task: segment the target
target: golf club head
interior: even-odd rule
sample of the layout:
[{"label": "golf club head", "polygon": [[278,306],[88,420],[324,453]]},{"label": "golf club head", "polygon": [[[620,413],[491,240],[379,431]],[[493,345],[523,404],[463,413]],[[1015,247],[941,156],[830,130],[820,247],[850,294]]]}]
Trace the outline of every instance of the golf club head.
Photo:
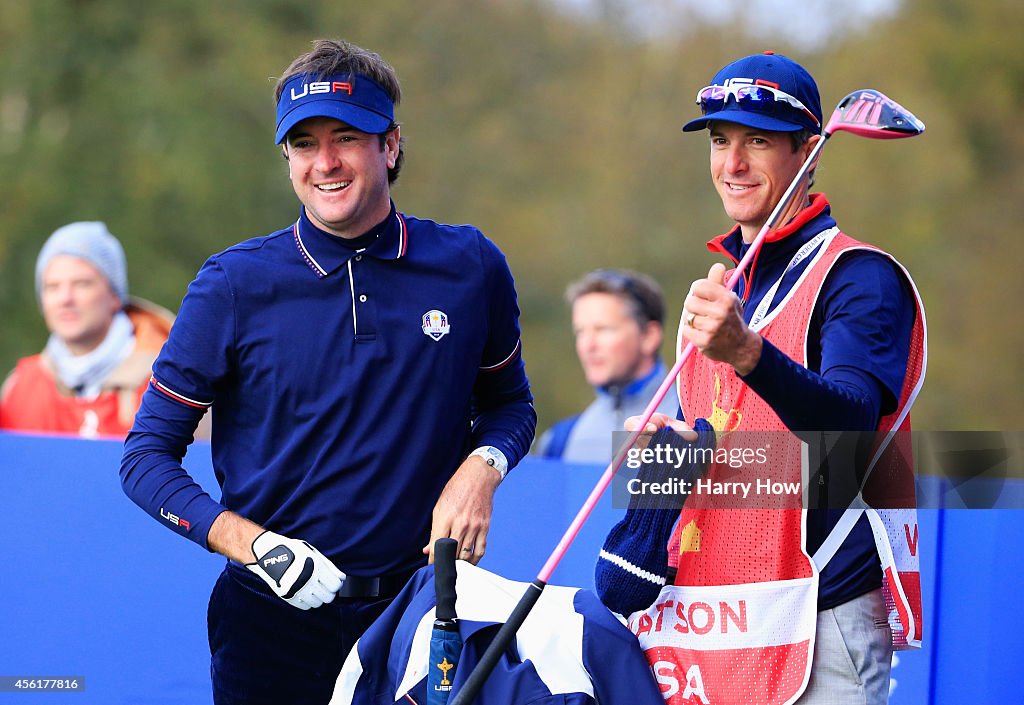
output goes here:
[{"label": "golf club head", "polygon": [[875,139],[892,139],[910,137],[921,134],[925,129],[924,123],[903,107],[875,89],[862,89],[849,94],[839,103],[828,122],[824,131],[827,136],[836,131],[851,132],[860,136]]}]

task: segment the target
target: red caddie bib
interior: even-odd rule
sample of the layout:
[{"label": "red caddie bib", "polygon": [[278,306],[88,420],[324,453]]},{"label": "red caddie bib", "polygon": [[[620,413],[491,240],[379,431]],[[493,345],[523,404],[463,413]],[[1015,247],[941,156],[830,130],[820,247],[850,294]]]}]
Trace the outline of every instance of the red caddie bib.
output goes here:
[{"label": "red caddie bib", "polygon": [[[741,381],[731,366],[694,353],[683,367],[677,381],[681,406],[687,419],[706,417],[718,433],[718,448],[699,491],[691,491],[670,544],[670,553],[678,562],[675,585],[667,586],[648,610],[631,615],[628,622],[644,649],[667,702],[676,705],[781,705],[794,702],[807,687],[813,654],[817,609],[818,573],[862,512],[868,513],[882,562],[885,594],[896,648],[920,645],[921,615],[914,486],[909,441],[909,422],[909,410],[923,381],[925,362],[925,320],[920,298],[906,270],[899,266],[914,291],[917,310],[904,385],[896,412],[880,420],[880,438],[860,496],[814,558],[806,552],[807,446],[791,434],[771,408]],[[807,366],[807,336],[811,315],[827,275],[842,255],[858,249],[881,250],[858,242],[834,228],[821,234],[823,242],[795,285],[771,312],[750,326],[793,360]],[[748,462],[754,449],[762,450],[768,461],[762,468]]]}]

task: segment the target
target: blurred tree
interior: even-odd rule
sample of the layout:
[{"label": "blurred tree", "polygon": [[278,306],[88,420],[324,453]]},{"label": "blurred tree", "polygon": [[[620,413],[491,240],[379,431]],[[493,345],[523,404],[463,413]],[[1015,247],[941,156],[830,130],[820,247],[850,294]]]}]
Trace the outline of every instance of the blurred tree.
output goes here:
[{"label": "blurred tree", "polygon": [[1011,0],[972,2],[907,0],[894,16],[872,26],[849,26],[812,50],[727,16],[710,23],[683,12],[655,33],[624,20],[624,2],[602,2],[602,12],[586,19],[539,0],[512,0],[298,4],[284,0],[171,0],[149,4],[117,0],[0,0],[0,63],[6,74],[0,89],[0,309],[7,333],[0,338],[0,368],[42,347],[46,334],[33,297],[33,265],[41,243],[53,229],[71,220],[104,219],[127,247],[132,291],[174,309],[204,257],[240,240],[284,227],[299,211],[273,140],[272,79],[317,36],[340,36],[379,52],[397,67],[405,97],[398,111],[407,143],[408,162],[394,194],[400,209],[430,218],[477,224],[506,251],[519,286],[526,356],[543,427],[584,405],[590,396],[574,355],[564,285],[594,266],[624,266],[649,272],[665,286],[671,330],[688,287],[714,260],[702,243],[729,227],[708,177],[706,137],[680,134],[679,125],[696,114],[692,96],[723,63],[768,47],[799,59],[818,77],[826,110],[856,87],[875,86],[904,103],[929,124],[924,138],[889,145],[839,138],[825,154],[816,188],[828,192],[844,230],[889,248],[915,273],[930,315],[931,366],[916,418],[923,428],[1012,428],[1024,418],[1024,402],[1012,392],[1023,374],[1015,360],[1024,332],[1001,315],[1018,296],[1016,222],[1024,181],[1017,176],[1024,137],[1014,127],[1024,92],[1024,51],[1016,39],[1024,7]]}]

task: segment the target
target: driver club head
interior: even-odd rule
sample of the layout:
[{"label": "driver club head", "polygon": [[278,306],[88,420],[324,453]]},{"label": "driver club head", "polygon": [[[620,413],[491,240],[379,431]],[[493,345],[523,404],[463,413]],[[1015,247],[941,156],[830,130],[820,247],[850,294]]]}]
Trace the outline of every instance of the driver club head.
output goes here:
[{"label": "driver club head", "polygon": [[911,137],[921,134],[925,129],[924,123],[906,109],[877,90],[871,89],[862,89],[848,94],[838,105],[826,125],[824,132],[828,136],[837,131],[846,131],[865,137],[875,139],[891,139]]}]

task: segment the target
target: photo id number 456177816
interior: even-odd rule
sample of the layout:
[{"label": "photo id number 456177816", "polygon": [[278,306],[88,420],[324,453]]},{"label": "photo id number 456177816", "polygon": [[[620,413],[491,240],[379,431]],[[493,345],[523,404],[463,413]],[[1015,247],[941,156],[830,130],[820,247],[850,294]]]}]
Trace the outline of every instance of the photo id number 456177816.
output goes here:
[{"label": "photo id number 456177816", "polygon": [[77,692],[85,691],[85,678],[78,676],[0,676],[0,692],[25,692],[29,691],[44,692],[48,691]]}]

